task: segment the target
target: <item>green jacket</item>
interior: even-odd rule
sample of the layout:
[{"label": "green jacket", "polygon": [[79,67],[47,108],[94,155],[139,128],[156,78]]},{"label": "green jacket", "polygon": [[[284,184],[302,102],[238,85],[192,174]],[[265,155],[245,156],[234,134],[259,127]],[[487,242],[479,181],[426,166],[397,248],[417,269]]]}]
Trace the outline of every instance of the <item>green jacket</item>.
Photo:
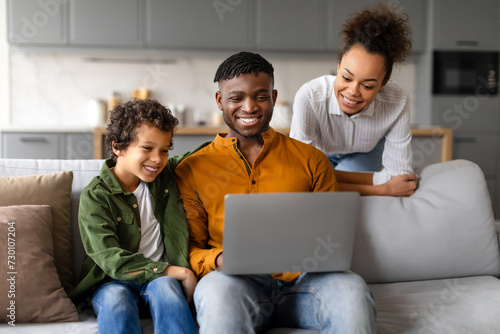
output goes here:
[{"label": "green jacket", "polygon": [[[80,198],[79,217],[79,226],[82,240],[87,255],[83,262],[82,269],[78,283],[69,296],[73,299],[84,297],[86,293],[111,279],[126,280],[142,283],[148,282],[160,276],[168,264],[161,262],[155,262],[138,252],[141,237],[140,226],[140,215],[137,205],[137,199],[133,193],[125,191],[110,169],[117,163],[109,158],[104,164],[100,172],[83,191]],[[166,254],[169,264],[189,268],[188,255],[188,229],[183,207],[173,172],[177,165],[186,155],[179,157],[175,156],[168,159],[168,163],[154,181],[147,184],[154,200],[154,213],[161,227]],[[127,275],[128,272],[144,270],[136,275]]]}]

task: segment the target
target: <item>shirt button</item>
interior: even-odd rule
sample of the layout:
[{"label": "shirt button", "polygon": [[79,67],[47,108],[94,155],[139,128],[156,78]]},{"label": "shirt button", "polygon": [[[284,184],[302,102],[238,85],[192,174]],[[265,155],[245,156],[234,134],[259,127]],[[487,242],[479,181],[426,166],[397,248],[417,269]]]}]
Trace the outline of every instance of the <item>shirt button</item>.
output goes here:
[{"label": "shirt button", "polygon": [[166,193],[164,194],[166,194],[170,193],[169,192],[168,188],[167,190],[166,188],[164,192]]},{"label": "shirt button", "polygon": [[119,222],[123,219],[120,217],[118,217],[117,220]]},{"label": "shirt button", "polygon": [[133,204],[133,207],[136,208],[139,206],[137,204]]},{"label": "shirt button", "polygon": [[256,184],[256,181],[254,180],[253,179],[251,183],[254,185]]},{"label": "shirt button", "polygon": [[157,268],[153,268],[152,270],[153,272],[157,272],[159,270]]}]

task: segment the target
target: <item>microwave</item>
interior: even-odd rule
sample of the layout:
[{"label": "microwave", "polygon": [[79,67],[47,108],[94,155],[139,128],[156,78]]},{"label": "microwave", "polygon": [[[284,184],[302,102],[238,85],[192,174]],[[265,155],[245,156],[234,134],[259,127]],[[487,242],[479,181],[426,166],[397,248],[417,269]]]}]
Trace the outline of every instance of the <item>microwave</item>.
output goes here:
[{"label": "microwave", "polygon": [[498,95],[498,80],[499,58],[499,52],[495,51],[433,51],[433,94],[437,95],[441,94],[464,95]]}]

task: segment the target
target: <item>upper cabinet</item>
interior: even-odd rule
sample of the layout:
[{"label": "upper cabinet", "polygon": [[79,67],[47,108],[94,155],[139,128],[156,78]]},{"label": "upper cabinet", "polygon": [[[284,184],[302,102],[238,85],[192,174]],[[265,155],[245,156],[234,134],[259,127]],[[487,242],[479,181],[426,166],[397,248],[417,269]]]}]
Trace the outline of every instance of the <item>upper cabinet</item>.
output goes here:
[{"label": "upper cabinet", "polygon": [[498,0],[440,0],[435,2],[435,30],[434,49],[458,49],[462,48],[471,49],[498,49],[499,45],[500,20],[499,22],[500,4]]},{"label": "upper cabinet", "polygon": [[13,44],[24,45],[57,45],[64,44],[67,38],[65,26],[66,14],[66,6],[55,1],[51,2],[45,2],[37,0],[9,0],[7,4],[8,22],[8,41]]},{"label": "upper cabinet", "polygon": [[325,21],[326,17],[324,8],[325,4],[325,0],[295,0],[292,5],[289,0],[256,0],[256,33],[255,45],[257,49],[266,50],[287,50],[310,51],[318,51],[325,50]]},{"label": "upper cabinet", "polygon": [[[379,2],[385,3],[394,8],[398,12],[403,12],[407,14],[412,31],[412,52],[421,52],[425,50],[425,46],[427,23],[427,10],[428,2],[425,0],[401,0],[397,1],[391,0],[379,0]],[[341,42],[339,33],[346,19],[353,13],[367,7],[371,6],[378,2],[375,0],[358,0],[346,2],[341,2],[333,0],[329,0],[327,6],[328,19],[327,24],[327,43],[328,49],[334,50],[338,50]],[[366,28],[368,34],[372,29],[376,29],[376,25],[383,25],[385,22],[374,22],[374,25]]]},{"label": "upper cabinet", "polygon": [[[297,52],[336,52],[339,48],[339,30],[350,13],[377,2],[374,0],[356,0],[345,2],[334,0],[257,0],[253,1],[235,0],[78,0],[52,1],[27,0],[8,0],[9,40],[11,44],[19,46],[50,46],[55,45],[67,47],[128,48],[145,50],[164,49],[221,50],[255,50]],[[414,51],[423,50],[425,39],[427,0],[382,0],[409,14],[414,33]]]},{"label": "upper cabinet", "polygon": [[245,49],[250,47],[250,1],[236,0],[217,0],[213,1],[201,0],[168,0],[146,0],[146,45],[152,47],[166,48],[199,49]]},{"label": "upper cabinet", "polygon": [[[423,52],[426,47],[426,39],[428,23],[427,19],[428,15],[428,2],[425,0],[401,0],[395,2],[398,4],[395,8],[398,10],[401,10],[408,14],[409,18],[409,22],[411,26],[412,30],[412,52]],[[394,3],[394,0],[385,0],[389,4]]]},{"label": "upper cabinet", "polygon": [[73,45],[117,46],[141,46],[141,41],[140,17],[141,9],[140,0],[69,0],[69,43]]}]

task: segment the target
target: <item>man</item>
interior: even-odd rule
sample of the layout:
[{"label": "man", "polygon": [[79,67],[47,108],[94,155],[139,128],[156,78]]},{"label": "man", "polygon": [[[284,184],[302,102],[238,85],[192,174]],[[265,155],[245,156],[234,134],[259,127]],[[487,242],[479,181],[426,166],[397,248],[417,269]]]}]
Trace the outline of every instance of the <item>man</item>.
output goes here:
[{"label": "man", "polygon": [[215,98],[229,129],[228,134],[218,134],[213,143],[195,153],[183,161],[175,171],[189,226],[190,236],[189,247],[191,267],[200,280],[196,289],[194,297],[201,333],[251,333],[264,331],[272,326],[293,327],[315,329],[325,333],[369,333],[375,331],[375,306],[369,290],[361,278],[353,273],[288,273],[268,275],[251,275],[231,276],[220,273],[223,266],[223,212],[224,196],[229,193],[298,192],[311,191],[337,191],[338,187],[333,168],[324,154],[315,148],[275,132],[269,125],[277,95],[274,85],[274,70],[271,64],[257,54],[242,52],[228,58],[219,66],[214,81],[220,85]]}]

